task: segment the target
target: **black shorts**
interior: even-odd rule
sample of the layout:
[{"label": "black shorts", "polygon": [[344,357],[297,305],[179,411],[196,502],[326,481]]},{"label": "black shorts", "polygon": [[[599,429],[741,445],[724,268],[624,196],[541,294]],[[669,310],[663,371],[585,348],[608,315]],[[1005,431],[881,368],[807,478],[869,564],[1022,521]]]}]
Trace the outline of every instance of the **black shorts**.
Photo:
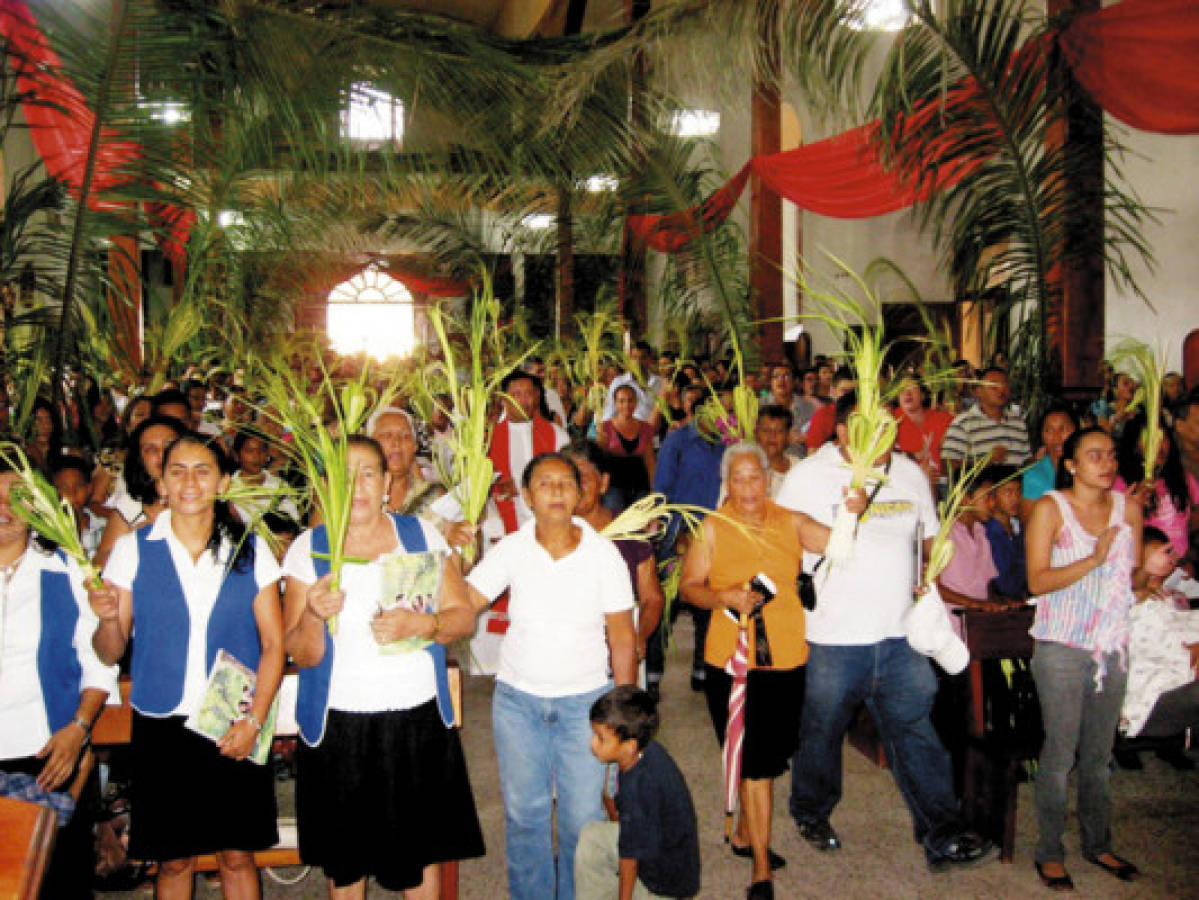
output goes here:
[{"label": "black shorts", "polygon": [[323,740],[314,748],[301,741],[297,758],[297,816],[300,855],[305,863],[320,866],[339,888],[373,875],[386,890],[397,891],[418,887],[428,864],[483,856],[485,849],[458,733],[443,724],[434,699],[414,709],[374,713],[357,713],[329,710]]},{"label": "black shorts", "polygon": [[[749,779],[768,779],[777,777],[787,771],[790,759],[798,748],[800,719],[803,704],[806,669],[801,666],[788,670],[752,670],[748,673],[745,712],[745,731],[742,753],[742,777]],[[707,664],[704,688],[709,710],[719,743],[723,746],[732,678],[723,669]]]}]

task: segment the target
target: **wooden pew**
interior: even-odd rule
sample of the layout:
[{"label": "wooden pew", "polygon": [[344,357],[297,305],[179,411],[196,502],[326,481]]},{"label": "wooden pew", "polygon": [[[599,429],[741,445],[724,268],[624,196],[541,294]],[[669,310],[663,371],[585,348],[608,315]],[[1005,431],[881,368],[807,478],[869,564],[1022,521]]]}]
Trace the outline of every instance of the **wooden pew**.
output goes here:
[{"label": "wooden pew", "polygon": [[0,798],[0,898],[37,898],[53,848],[57,826],[56,812],[38,804],[7,798]]},{"label": "wooden pew", "polygon": [[[93,745],[104,746],[127,744],[131,735],[132,712],[129,702],[130,683],[127,677],[121,679],[120,686],[122,704],[105,707],[95,725],[92,739]],[[282,844],[255,854],[255,862],[259,868],[296,866],[303,865],[299,855],[298,846]],[[440,900],[458,900],[458,861],[448,861],[440,864]],[[463,727],[462,691],[462,672],[457,662],[452,660],[448,664],[450,685],[455,714],[454,727]],[[215,855],[203,855],[197,858],[197,871],[204,872],[216,871],[218,867]],[[276,736],[298,739],[294,732],[284,733],[277,731]],[[290,667],[285,677],[295,678],[295,669]]]},{"label": "wooden pew", "polygon": [[1035,610],[1030,606],[1001,612],[959,609],[955,613],[962,616],[966,643],[970,653],[969,676],[970,708],[966,727],[968,736],[963,784],[964,813],[981,833],[998,841],[1001,848],[1000,860],[1011,863],[1013,857],[1017,814],[1017,788],[1024,761],[1035,757],[1040,750],[1027,740],[997,741],[986,729],[986,703],[982,667],[984,660],[1031,658],[1034,642],[1029,633]]}]

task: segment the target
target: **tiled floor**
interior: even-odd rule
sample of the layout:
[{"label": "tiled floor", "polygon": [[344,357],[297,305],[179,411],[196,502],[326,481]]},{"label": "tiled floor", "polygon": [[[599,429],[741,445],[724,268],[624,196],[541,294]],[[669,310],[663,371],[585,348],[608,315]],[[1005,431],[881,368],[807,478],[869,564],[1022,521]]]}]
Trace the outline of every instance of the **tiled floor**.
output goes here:
[{"label": "tiled floor", "polygon": [[[1035,838],[1031,785],[1020,787],[1017,857],[1011,866],[996,862],[965,872],[934,876],[926,871],[904,805],[888,773],[846,748],[844,796],[832,819],[846,846],[831,856],[816,853],[800,840],[785,811],[788,778],[780,779],[775,788],[774,846],[789,862],[776,876],[777,898],[936,897],[1004,897],[1048,896],[1032,869],[1032,848]],[[1067,832],[1068,862],[1081,897],[1199,897],[1199,773],[1179,773],[1146,753],[1144,772],[1117,771],[1113,776],[1115,803],[1113,830],[1118,851],[1139,863],[1146,876],[1134,885],[1124,885],[1078,858],[1076,831]],[[722,843],[723,825],[719,752],[701,695],[691,693],[687,680],[691,633],[686,618],[679,621],[677,655],[671,659],[663,692],[661,740],[678,761],[689,782],[700,818],[704,898],[742,898],[749,879],[749,861],[733,858]],[[488,843],[487,857],[461,865],[462,900],[498,900],[506,896],[503,845],[503,815],[490,732],[491,680],[475,677],[466,682],[464,740],[478,808]],[[293,887],[265,881],[265,896],[273,898],[324,897],[323,881],[315,871]],[[211,886],[199,886],[197,896],[216,895]],[[284,870],[280,875],[289,878],[299,873]],[[392,896],[375,888],[372,896]]]}]

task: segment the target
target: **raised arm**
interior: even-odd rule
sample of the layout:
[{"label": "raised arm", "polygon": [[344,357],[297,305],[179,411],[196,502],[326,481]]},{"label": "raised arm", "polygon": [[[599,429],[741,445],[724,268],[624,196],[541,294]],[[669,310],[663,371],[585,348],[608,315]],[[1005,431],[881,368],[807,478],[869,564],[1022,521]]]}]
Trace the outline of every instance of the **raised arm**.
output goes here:
[{"label": "raised arm", "polygon": [[1094,552],[1089,556],[1057,568],[1051,565],[1052,546],[1057,532],[1062,524],[1060,514],[1052,498],[1046,495],[1035,502],[1026,537],[1026,555],[1028,583],[1031,594],[1038,595],[1063,589],[1078,581],[1103,563],[1119,529],[1115,526],[1108,527],[1099,535]]}]

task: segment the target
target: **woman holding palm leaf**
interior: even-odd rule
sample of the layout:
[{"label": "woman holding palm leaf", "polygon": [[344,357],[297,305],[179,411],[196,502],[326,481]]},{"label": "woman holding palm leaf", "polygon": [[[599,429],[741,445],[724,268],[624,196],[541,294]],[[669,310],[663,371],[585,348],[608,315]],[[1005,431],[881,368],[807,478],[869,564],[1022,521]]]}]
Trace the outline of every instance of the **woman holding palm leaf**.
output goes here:
[{"label": "woman holding palm leaf", "polygon": [[[277,564],[269,550],[250,536],[218,494],[227,488],[232,469],[219,444],[188,433],[174,440],[164,451],[160,481],[167,505],[151,525],[119,539],[104,570],[104,585],[88,592],[99,622],[93,641],[99,659],[110,664],[121,658],[135,630],[138,636],[132,647],[132,803],[138,813],[131,833],[130,854],[136,859],[159,861],[158,896],[187,898],[192,892],[196,856],[215,852],[226,897],[256,897],[261,893],[252,853],[277,843],[274,789],[270,768],[248,761],[271,710],[284,665]],[[249,706],[216,743],[183,724],[204,705],[210,672],[222,650],[257,676]]]},{"label": "woman holding palm leaf", "polygon": [[[444,645],[474,632],[475,620],[458,566],[437,530],[416,518],[384,512],[390,485],[386,454],[374,439],[353,435],[347,439],[348,475],[352,497],[343,550],[346,558],[336,583],[328,561],[329,537],[323,525],[302,534],[291,547],[282,567],[288,578],[285,602],[286,647],[302,671],[297,711],[303,739],[298,757],[297,810],[301,856],[306,863],[323,867],[332,897],[362,897],[368,875],[413,899],[438,896],[437,863],[483,855],[484,846],[460,744],[446,696]],[[409,602],[392,606],[387,584],[389,561],[420,553],[441,555],[440,593],[432,607],[419,611]]]}]

